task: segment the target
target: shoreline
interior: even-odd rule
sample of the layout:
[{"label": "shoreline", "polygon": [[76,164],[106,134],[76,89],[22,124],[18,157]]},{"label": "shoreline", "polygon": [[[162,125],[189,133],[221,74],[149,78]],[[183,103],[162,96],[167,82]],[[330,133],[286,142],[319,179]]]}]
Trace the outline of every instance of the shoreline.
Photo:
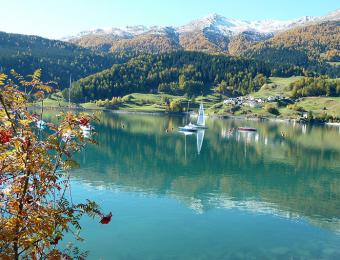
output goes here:
[{"label": "shoreline", "polygon": [[[188,112],[178,112],[156,111],[142,111],[144,110],[139,111],[119,110],[110,109],[104,108],[95,108],[73,107],[57,107],[47,106],[43,109],[50,110],[63,110],[84,111],[89,112],[91,111],[98,112],[102,111],[117,114],[137,114],[144,115],[165,116],[163,115],[170,116],[186,116]],[[340,126],[340,122],[336,122],[312,123],[308,123],[302,122],[298,119],[286,118],[258,117],[248,116],[250,117],[245,116],[225,115],[206,115],[207,118],[216,119],[232,119],[236,120],[259,121],[268,121],[280,123],[291,123],[308,124],[315,125]],[[41,109],[41,106],[34,106],[34,105],[29,108],[36,109]],[[196,117],[197,113],[190,112],[190,116]]]},{"label": "shoreline", "polygon": [[324,124],[331,126],[339,126],[340,128],[340,122],[327,122]]}]

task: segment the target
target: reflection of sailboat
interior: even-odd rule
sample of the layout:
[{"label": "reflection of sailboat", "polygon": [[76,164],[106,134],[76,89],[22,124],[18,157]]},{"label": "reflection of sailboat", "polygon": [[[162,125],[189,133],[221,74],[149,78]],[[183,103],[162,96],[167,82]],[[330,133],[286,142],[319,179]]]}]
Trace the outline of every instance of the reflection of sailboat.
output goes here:
[{"label": "reflection of sailboat", "polygon": [[205,131],[204,129],[199,129],[201,130],[198,130],[196,134],[197,140],[197,151],[199,155],[202,147],[204,137]]},{"label": "reflection of sailboat", "polygon": [[200,129],[199,131],[198,129],[196,133],[193,132],[179,131],[184,134],[185,138],[185,148],[184,146],[185,152],[185,158],[186,160],[186,155],[187,145],[186,138],[189,134],[190,135],[196,134],[197,148],[197,152],[199,155],[201,151],[204,138],[205,131],[204,129]]},{"label": "reflection of sailboat", "polygon": [[186,157],[187,151],[186,153],[187,148],[187,144],[186,139],[187,135],[192,135],[193,133],[194,132],[183,131],[179,131],[184,134],[185,140],[185,148],[184,146],[185,154],[185,160],[186,162]]}]

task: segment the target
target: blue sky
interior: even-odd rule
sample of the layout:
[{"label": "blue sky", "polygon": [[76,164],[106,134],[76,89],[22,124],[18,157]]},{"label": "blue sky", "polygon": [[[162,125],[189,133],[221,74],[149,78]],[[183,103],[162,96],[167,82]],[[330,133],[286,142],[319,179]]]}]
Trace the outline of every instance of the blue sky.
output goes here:
[{"label": "blue sky", "polygon": [[340,0],[206,0],[135,0],[14,0],[1,0],[0,31],[38,35],[50,38],[60,38],[67,35],[72,35],[84,30],[97,28],[120,27],[127,25],[171,25],[176,26],[184,24],[190,21],[216,12],[227,17],[246,20],[275,19],[285,20],[305,16],[321,16],[340,7]]}]

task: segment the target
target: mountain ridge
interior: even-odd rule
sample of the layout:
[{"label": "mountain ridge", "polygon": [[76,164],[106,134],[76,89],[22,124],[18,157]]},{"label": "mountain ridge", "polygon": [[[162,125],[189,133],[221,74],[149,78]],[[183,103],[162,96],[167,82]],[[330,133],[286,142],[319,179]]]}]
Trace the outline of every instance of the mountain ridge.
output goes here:
[{"label": "mountain ridge", "polygon": [[261,20],[254,20],[254,21],[229,18],[216,13],[194,20],[182,26],[149,26],[140,25],[120,27],[113,27],[105,29],[100,28],[96,29],[83,31],[76,35],[64,37],[60,40],[69,41],[75,38],[90,35],[112,35],[122,37],[133,37],[141,34],[158,32],[159,33],[165,28],[171,28],[181,34],[182,33],[190,32],[203,29],[209,27],[214,27],[226,35],[237,34],[247,31],[252,31],[262,33],[273,33],[292,28],[297,26],[315,22],[319,22],[327,20],[340,20],[340,8],[331,12],[324,16],[304,16],[296,19],[286,20],[267,19]]},{"label": "mountain ridge", "polygon": [[180,50],[201,51],[211,53],[219,53],[239,56],[246,49],[250,48],[254,45],[265,41],[277,35],[302,27],[306,27],[326,22],[340,21],[340,8],[324,16],[316,17],[306,16],[296,19],[284,21],[267,19],[268,20],[248,21],[227,18],[218,14],[213,14],[190,22],[184,25],[176,27],[168,26],[163,27],[159,26],[154,26],[148,27],[140,25],[136,26],[128,26],[124,28],[119,28],[99,29],[83,32],[73,37],[65,38],[64,40],[78,45],[84,47],[94,49],[98,51],[108,52],[131,51],[136,52],[159,53]]}]

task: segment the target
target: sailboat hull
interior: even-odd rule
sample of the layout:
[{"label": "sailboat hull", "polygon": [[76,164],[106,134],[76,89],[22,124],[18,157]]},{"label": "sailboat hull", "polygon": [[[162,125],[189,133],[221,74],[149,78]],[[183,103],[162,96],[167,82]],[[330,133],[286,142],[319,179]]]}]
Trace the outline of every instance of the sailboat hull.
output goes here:
[{"label": "sailboat hull", "polygon": [[186,132],[197,132],[197,128],[192,127],[188,127],[187,126],[183,127],[179,127],[179,131]]},{"label": "sailboat hull", "polygon": [[197,129],[207,129],[207,127],[202,125],[194,125],[193,127]]}]

